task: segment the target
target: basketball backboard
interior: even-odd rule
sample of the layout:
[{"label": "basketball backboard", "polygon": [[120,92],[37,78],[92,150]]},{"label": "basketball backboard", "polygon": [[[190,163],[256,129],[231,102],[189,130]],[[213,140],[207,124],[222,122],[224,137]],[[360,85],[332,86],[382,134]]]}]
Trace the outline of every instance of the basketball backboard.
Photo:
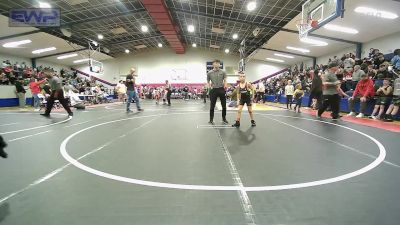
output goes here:
[{"label": "basketball backboard", "polygon": [[90,71],[96,73],[102,73],[103,71],[103,63],[95,60],[94,59],[90,59],[89,62]]},{"label": "basketball backboard", "polygon": [[315,30],[316,30],[340,16],[342,16],[343,8],[343,0],[308,0],[303,4],[302,9],[302,14],[301,19],[298,23],[299,33],[300,38],[307,37],[307,34]]}]

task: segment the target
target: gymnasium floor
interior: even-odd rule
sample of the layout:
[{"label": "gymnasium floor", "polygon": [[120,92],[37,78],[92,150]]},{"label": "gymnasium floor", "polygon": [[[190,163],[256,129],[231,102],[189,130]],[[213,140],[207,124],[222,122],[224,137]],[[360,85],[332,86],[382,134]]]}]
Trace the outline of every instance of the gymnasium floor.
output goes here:
[{"label": "gymnasium floor", "polygon": [[[250,225],[396,225],[400,220],[400,150],[399,133],[392,132],[342,121],[332,123],[329,119],[316,120],[314,116],[268,107],[255,112],[257,127],[251,128],[247,112],[243,113],[242,128],[236,129],[221,125],[220,111],[216,111],[215,127],[208,126],[208,106],[200,102],[175,102],[171,108],[149,102],[143,102],[145,112],[126,114],[122,105],[113,104],[76,112],[72,120],[66,121],[66,115],[54,114],[52,119],[41,118],[37,113],[5,111],[0,112],[0,133],[9,143],[9,159],[0,161],[0,225],[54,225],[58,224],[81,225],[95,224],[100,225]],[[235,111],[228,111],[228,121],[234,122]]]}]

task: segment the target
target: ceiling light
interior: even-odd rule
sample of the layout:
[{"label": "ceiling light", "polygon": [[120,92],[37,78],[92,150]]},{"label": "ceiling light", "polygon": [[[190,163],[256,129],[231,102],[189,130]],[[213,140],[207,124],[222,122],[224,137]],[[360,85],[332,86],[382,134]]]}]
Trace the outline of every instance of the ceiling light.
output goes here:
[{"label": "ceiling light", "polygon": [[161,48],[164,46],[160,43],[158,43],[158,47]]},{"label": "ceiling light", "polygon": [[252,11],[255,10],[255,9],[257,5],[255,1],[252,1],[247,4],[247,9],[248,11]]},{"label": "ceiling light", "polygon": [[266,58],[267,60],[277,62],[284,62],[286,61],[278,59],[270,58]]},{"label": "ceiling light", "polygon": [[194,43],[193,42],[192,47],[196,48],[198,46],[196,45],[198,44]]},{"label": "ceiling light", "polygon": [[101,34],[97,34],[99,35],[97,36],[99,40],[101,40],[105,37]]},{"label": "ceiling light", "polygon": [[98,42],[94,41],[92,41],[92,44],[97,47],[98,46]]},{"label": "ceiling light", "polygon": [[82,59],[73,61],[73,63],[79,63],[91,60],[88,58],[84,58],[86,59]]},{"label": "ceiling light", "polygon": [[236,33],[232,35],[232,37],[234,40],[238,39],[238,33],[237,35]]},{"label": "ceiling light", "polygon": [[188,27],[188,31],[192,33],[196,30],[195,29],[194,25],[189,25]]},{"label": "ceiling light", "polygon": [[2,45],[3,47],[7,48],[11,48],[18,47],[20,45],[27,44],[33,42],[30,40],[23,40],[19,41],[9,42]]},{"label": "ceiling light", "polygon": [[225,49],[225,53],[229,54],[228,53],[231,51],[229,49]]},{"label": "ceiling light", "polygon": [[359,33],[359,31],[355,29],[351,28],[345,27],[340,26],[331,24],[327,24],[323,26],[324,28],[328,30],[342,32],[344,33],[355,34]]},{"label": "ceiling light", "polygon": [[148,32],[148,27],[146,25],[142,25],[141,28],[142,32]]},{"label": "ceiling light", "polygon": [[131,50],[127,49],[126,48],[125,53],[129,54],[127,53],[130,53],[130,51]]},{"label": "ceiling light", "polygon": [[358,7],[353,10],[357,13],[364,14],[370,16],[378,17],[388,19],[394,19],[398,18],[398,15],[394,13],[380,10],[375,9],[367,7]]},{"label": "ceiling light", "polygon": [[307,37],[305,38],[301,38],[300,41],[304,43],[311,44],[317,46],[327,46],[328,44],[327,42],[321,41],[314,39],[312,39]]},{"label": "ceiling light", "polygon": [[296,57],[288,55],[276,53],[273,55],[281,57],[288,58],[292,59]]},{"label": "ceiling light", "polygon": [[72,53],[74,54],[70,54],[57,57],[57,59],[64,59],[78,56],[78,54],[76,53]]},{"label": "ceiling light", "polygon": [[38,49],[31,52],[34,54],[42,54],[40,53],[56,50],[56,48],[54,47],[48,47],[50,48]]},{"label": "ceiling light", "polygon": [[39,7],[42,8],[51,8],[51,5],[49,3],[43,2],[39,2]]},{"label": "ceiling light", "polygon": [[308,53],[311,51],[307,49],[300,48],[288,46],[285,48],[292,50],[298,51],[304,53]]}]

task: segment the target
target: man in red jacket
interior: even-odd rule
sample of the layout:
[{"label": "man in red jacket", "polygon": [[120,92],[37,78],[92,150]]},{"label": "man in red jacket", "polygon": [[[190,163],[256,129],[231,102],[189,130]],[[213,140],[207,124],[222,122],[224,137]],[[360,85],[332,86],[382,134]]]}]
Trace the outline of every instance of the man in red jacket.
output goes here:
[{"label": "man in red jacket", "polygon": [[374,96],[374,87],[373,80],[369,79],[369,77],[365,74],[361,76],[361,79],[357,84],[355,91],[354,91],[352,96],[348,100],[349,108],[351,112],[347,115],[352,116],[356,115],[354,107],[355,102],[361,101],[360,102],[360,113],[355,117],[359,118],[363,118],[367,105],[369,98]]}]

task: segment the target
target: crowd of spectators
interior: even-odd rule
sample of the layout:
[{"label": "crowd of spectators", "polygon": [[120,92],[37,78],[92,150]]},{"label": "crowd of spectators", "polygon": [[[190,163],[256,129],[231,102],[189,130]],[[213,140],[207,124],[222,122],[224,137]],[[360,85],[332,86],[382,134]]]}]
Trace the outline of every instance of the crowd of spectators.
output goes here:
[{"label": "crowd of spectators", "polygon": [[91,78],[78,76],[77,72],[64,69],[57,71],[49,67],[41,66],[34,68],[27,66],[25,62],[20,63],[16,62],[13,63],[9,60],[5,60],[2,65],[0,75],[0,85],[11,85],[15,86],[15,92],[19,100],[19,104],[21,108],[25,108],[25,94],[29,87],[34,97],[34,105],[37,110],[39,106],[37,97],[37,93],[45,98],[51,94],[50,86],[44,79],[43,70],[48,70],[53,71],[55,75],[61,78],[63,83],[65,93],[67,97],[72,96],[75,100],[74,102],[78,101],[76,94],[83,97],[84,101],[81,101],[85,104],[96,104],[110,101],[109,100],[108,96],[113,94],[111,89],[98,82],[92,76]]},{"label": "crowd of spectators", "polygon": [[[368,56],[362,59],[357,59],[353,53],[348,53],[340,57],[335,56],[331,58],[324,64],[317,65],[313,68],[302,65],[296,65],[282,74],[267,80],[262,80],[256,85],[257,89],[264,89],[266,95],[275,95],[275,102],[279,102],[281,96],[285,94],[285,88],[290,82],[293,87],[301,86],[304,92],[310,94],[310,100],[308,106],[318,107],[321,103],[322,92],[322,88],[321,76],[327,71],[328,65],[332,62],[336,62],[340,65],[336,75],[340,83],[340,90],[349,96],[349,107],[351,111],[351,115],[355,115],[354,102],[361,102],[361,110],[357,117],[365,117],[365,112],[366,104],[369,103],[378,105],[371,116],[374,119],[381,119],[391,121],[393,116],[398,112],[397,88],[396,87],[398,75],[400,70],[400,49],[396,49],[392,54],[385,55],[378,49],[371,48]],[[388,110],[385,114],[386,107]]]},{"label": "crowd of spectators", "polygon": [[[181,99],[188,100],[192,99],[196,100],[201,98],[203,94],[203,87],[198,85],[181,85],[177,86],[171,85],[171,99]],[[165,86],[159,85],[152,85],[140,84],[137,86],[137,90],[141,99],[156,99],[158,93],[160,93],[163,98],[166,92]],[[115,88],[115,95],[125,94],[126,91],[125,82],[121,79]]]}]

